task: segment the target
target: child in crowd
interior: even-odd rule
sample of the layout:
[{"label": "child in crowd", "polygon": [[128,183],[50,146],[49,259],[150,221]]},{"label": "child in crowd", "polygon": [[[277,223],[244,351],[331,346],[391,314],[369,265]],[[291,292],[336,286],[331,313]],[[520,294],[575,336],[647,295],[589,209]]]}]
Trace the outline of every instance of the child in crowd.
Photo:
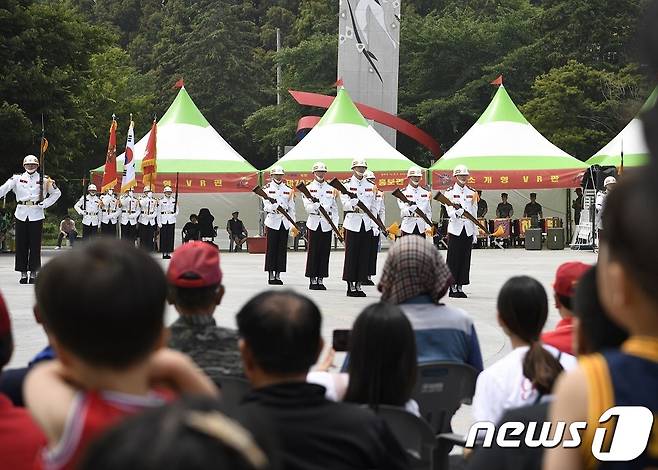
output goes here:
[{"label": "child in crowd", "polygon": [[214,396],[218,393],[211,381],[183,354],[161,348],[166,342],[164,311],[167,288],[165,276],[158,264],[146,253],[117,240],[98,240],[51,260],[42,270],[36,284],[36,306],[57,359],[36,366],[28,375],[25,385],[25,399],[30,412],[45,434],[49,444],[41,457],[41,466],[50,469],[71,469],[75,467],[85,449],[99,433],[125,416],[162,403],[176,393],[196,393]]}]

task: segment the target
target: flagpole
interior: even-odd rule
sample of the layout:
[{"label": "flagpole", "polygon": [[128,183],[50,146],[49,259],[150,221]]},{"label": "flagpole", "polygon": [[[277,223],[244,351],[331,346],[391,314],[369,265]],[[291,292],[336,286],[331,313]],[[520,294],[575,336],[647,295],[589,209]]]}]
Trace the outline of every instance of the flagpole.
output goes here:
[{"label": "flagpole", "polygon": [[45,172],[44,168],[45,164],[45,155],[44,157],[45,152],[44,148],[45,134],[44,118],[42,112],[41,117],[41,130],[40,153],[40,193],[39,202],[42,202],[44,199],[44,190],[45,180],[44,182]]}]

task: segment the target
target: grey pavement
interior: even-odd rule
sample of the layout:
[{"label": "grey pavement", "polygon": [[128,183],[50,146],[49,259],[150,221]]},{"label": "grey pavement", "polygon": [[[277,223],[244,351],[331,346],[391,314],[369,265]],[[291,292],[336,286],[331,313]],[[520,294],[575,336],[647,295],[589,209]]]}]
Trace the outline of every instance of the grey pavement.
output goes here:
[{"label": "grey pavement", "polygon": [[[509,344],[497,323],[496,314],[496,295],[503,283],[511,276],[523,274],[537,278],[546,287],[550,300],[551,284],[557,266],[565,261],[578,260],[588,263],[596,262],[596,255],[591,252],[566,250],[560,251],[526,251],[522,249],[494,250],[473,250],[471,273],[471,284],[464,289],[469,299],[456,299],[444,298],[446,303],[463,308],[473,316],[482,349],[485,365],[493,363],[510,349]],[[347,298],[345,284],[341,279],[344,251],[332,252],[330,264],[330,278],[326,280],[328,291],[308,291],[308,280],[303,277],[305,262],[305,252],[290,251],[288,257],[288,272],[283,274],[284,288],[294,289],[311,297],[319,306],[323,314],[323,335],[326,343],[330,345],[333,329],[350,329],[353,321],[362,309],[380,297],[375,287],[364,288],[369,297],[364,298]],[[22,366],[47,343],[45,335],[33,318],[34,290],[32,285],[18,285],[18,273],[13,271],[14,260],[12,255],[0,255],[0,288],[8,304],[12,319],[15,344],[15,351],[9,367]],[[242,253],[221,253],[221,263],[224,274],[225,296],[215,315],[219,325],[235,327],[234,316],[247,299],[268,287],[263,269],[264,255]],[[462,407],[452,424],[457,432],[465,432],[472,421],[468,407]],[[546,328],[551,328],[560,319],[551,301],[549,316]],[[43,250],[43,263],[67,249],[61,251]],[[177,313],[167,305],[167,323],[173,322]],[[381,270],[386,257],[386,251],[379,254],[378,270]],[[159,260],[165,270],[168,261]],[[99,291],[98,298],[102,302],[103,293]],[[339,354],[335,362],[342,359]]]}]

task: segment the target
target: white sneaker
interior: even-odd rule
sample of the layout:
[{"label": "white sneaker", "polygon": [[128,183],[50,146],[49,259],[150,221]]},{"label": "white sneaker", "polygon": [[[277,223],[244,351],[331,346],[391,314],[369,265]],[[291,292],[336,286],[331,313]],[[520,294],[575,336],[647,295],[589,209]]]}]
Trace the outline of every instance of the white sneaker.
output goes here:
[{"label": "white sneaker", "polygon": [[56,245],[55,250],[60,250],[61,248],[61,246],[57,246]]}]

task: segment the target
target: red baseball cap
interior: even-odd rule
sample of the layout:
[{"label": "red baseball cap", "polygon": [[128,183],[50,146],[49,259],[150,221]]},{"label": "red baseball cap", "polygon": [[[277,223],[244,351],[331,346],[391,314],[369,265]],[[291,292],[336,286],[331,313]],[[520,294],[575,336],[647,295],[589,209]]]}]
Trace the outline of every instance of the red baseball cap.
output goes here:
[{"label": "red baseball cap", "polygon": [[572,297],[575,292],[575,287],[579,280],[585,272],[589,270],[593,266],[580,262],[566,262],[559,266],[557,270],[555,280],[553,286],[555,293],[561,296],[568,297]]},{"label": "red baseball cap", "polygon": [[175,250],[172,256],[167,272],[167,278],[169,283],[175,286],[185,288],[194,288],[205,287],[221,283],[222,277],[222,273],[220,265],[219,252],[216,247],[208,243],[200,241],[192,241],[182,245]]},{"label": "red baseball cap", "polygon": [[0,336],[3,336],[7,334],[11,331],[11,325],[9,313],[3,298],[2,294],[0,294]]}]

